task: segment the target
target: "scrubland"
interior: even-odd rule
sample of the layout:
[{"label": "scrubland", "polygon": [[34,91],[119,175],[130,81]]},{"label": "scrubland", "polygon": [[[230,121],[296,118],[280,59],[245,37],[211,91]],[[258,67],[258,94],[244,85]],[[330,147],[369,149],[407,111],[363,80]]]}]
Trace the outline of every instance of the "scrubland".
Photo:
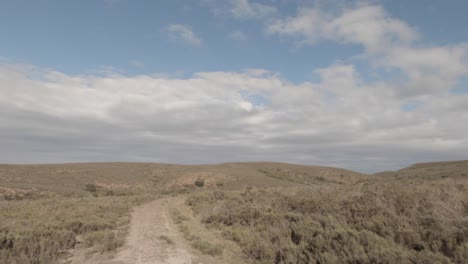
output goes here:
[{"label": "scrubland", "polygon": [[334,184],[323,179],[321,183],[309,184],[305,187],[289,188],[247,188],[242,191],[206,191],[191,195],[186,202],[202,217],[202,221],[210,228],[221,230],[224,237],[237,243],[248,257],[258,263],[465,263],[468,258],[468,178],[446,177],[424,179],[421,174],[406,178],[390,177],[378,177],[353,184]]},{"label": "scrubland", "polygon": [[[141,189],[135,184],[141,184],[140,179],[132,183],[130,176],[126,178],[119,175],[113,164],[101,165],[96,164],[86,165],[74,165],[66,165],[0,166],[0,263],[23,264],[50,264],[66,259],[70,254],[71,249],[87,249],[90,254],[96,252],[101,253],[113,251],[122,245],[126,236],[131,208],[156,197],[148,192],[137,192]],[[117,177],[112,178],[113,171]]]},{"label": "scrubland", "polygon": [[[41,165],[24,166],[0,165],[0,263],[30,264],[63,263],[74,249],[85,249],[90,254],[112,253],[124,243],[132,208],[147,201],[166,196],[182,196],[185,202],[170,209],[172,221],[189,246],[214,259],[229,259],[237,251],[236,262],[250,263],[466,263],[468,256],[468,161],[419,164],[394,172],[384,172],[370,175],[334,168],[272,163],[232,163],[216,165],[184,166],[163,164],[123,163]],[[158,239],[169,245],[174,242],[171,237],[159,235]]]},{"label": "scrubland", "polygon": [[109,197],[90,197],[55,199],[47,199],[0,202],[0,263],[52,263],[61,258],[66,257],[69,249],[76,247],[89,247],[96,251],[103,252],[114,250],[123,244],[129,219],[128,214],[131,207],[145,200],[145,197],[107,196]]}]

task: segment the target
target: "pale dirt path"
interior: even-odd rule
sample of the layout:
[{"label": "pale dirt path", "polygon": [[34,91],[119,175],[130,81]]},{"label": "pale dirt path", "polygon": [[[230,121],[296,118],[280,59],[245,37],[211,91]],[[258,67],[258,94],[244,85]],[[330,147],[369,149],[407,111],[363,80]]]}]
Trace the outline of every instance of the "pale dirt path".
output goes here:
[{"label": "pale dirt path", "polygon": [[[160,199],[145,204],[135,208],[132,214],[129,233],[126,243],[122,249],[110,263],[121,264],[192,264],[192,257],[185,245],[183,240],[180,236],[177,231],[172,228],[170,222],[168,208],[168,201],[165,199]],[[161,234],[169,237],[175,244],[169,244],[160,238]]]},{"label": "pale dirt path", "polygon": [[[180,197],[155,200],[137,207],[132,212],[128,235],[124,246],[119,249],[114,255],[110,254],[93,254],[89,255],[84,251],[79,250],[72,252],[72,256],[64,263],[71,264],[184,264],[228,264],[251,263],[241,258],[242,252],[234,242],[224,240],[220,236],[208,231],[192,213],[190,208],[184,204],[184,200]],[[224,246],[224,252],[222,256],[214,256],[200,254],[197,250],[192,249],[189,242],[185,240],[176,228],[169,213],[169,208],[174,208],[181,212],[184,216],[189,216],[189,220],[184,223],[190,227],[190,232],[205,241],[215,244],[219,244]],[[169,244],[164,240],[159,237],[163,235],[167,237],[174,243]]]}]

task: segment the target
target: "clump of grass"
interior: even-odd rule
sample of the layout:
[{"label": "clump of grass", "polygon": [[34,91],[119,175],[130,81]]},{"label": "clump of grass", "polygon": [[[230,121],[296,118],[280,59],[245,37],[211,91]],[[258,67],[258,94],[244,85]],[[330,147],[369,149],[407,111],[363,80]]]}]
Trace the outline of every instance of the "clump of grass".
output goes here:
[{"label": "clump of grass", "polygon": [[190,241],[197,239],[196,237],[192,235],[187,225],[186,225],[183,223],[191,219],[181,214],[179,210],[175,209],[171,209],[170,214],[172,219],[177,226],[179,231],[181,232],[184,238]]},{"label": "clump of grass", "polygon": [[170,213],[172,218],[176,225],[177,224],[181,224],[186,221],[190,220],[191,219],[183,215],[176,209],[172,209]]},{"label": "clump of grass", "polygon": [[168,244],[174,244],[174,241],[172,239],[165,235],[161,235],[160,234],[159,239],[164,241]]},{"label": "clump of grass", "polygon": [[209,254],[207,255],[215,256],[222,255],[224,249],[222,245],[217,245],[219,244],[214,245],[206,241],[202,240],[195,240],[195,241],[191,243],[192,247],[198,250],[204,254]]},{"label": "clump of grass", "polygon": [[85,191],[91,192],[92,193],[96,193],[97,191],[97,186],[95,184],[89,183],[87,184],[85,184]]},{"label": "clump of grass", "polygon": [[204,254],[209,254],[207,255],[215,256],[222,255],[224,249],[222,245],[213,245],[207,241],[203,240],[198,236],[191,233],[189,226],[185,222],[191,219],[183,215],[176,209],[171,209],[171,217],[178,227],[178,229],[186,240],[191,241],[191,246]]},{"label": "clump of grass", "polygon": [[113,251],[124,244],[124,240],[122,236],[118,237],[113,230],[104,229],[106,230],[101,230],[88,233],[84,235],[84,243],[86,247],[94,247],[96,251],[101,253]]}]

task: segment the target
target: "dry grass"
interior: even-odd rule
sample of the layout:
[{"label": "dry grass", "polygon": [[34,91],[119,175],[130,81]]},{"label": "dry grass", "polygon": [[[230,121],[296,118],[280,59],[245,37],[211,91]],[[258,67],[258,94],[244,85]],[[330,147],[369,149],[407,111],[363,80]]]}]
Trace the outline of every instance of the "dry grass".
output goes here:
[{"label": "dry grass", "polygon": [[203,254],[214,256],[218,256],[223,254],[224,247],[219,244],[213,244],[207,241],[202,239],[199,236],[192,234],[190,226],[185,223],[192,219],[181,214],[179,210],[173,208],[170,213],[171,213],[171,217],[174,222],[178,227],[179,230],[187,241],[190,241],[190,245],[195,249],[199,250]]},{"label": "dry grass", "polygon": [[160,237],[159,235],[159,239],[164,241],[168,244],[174,244],[174,241],[172,239],[165,235],[161,235]]},{"label": "dry grass", "polygon": [[129,220],[128,214],[131,207],[143,201],[143,197],[127,197],[78,198],[32,200],[0,202],[0,263],[19,263],[23,264],[32,263],[38,264],[43,263],[47,264],[54,263],[60,258],[66,256],[69,249],[76,247],[91,247],[97,252],[105,252],[113,250],[122,245],[126,234],[126,226]]},{"label": "dry grass", "polygon": [[[171,195],[189,194],[188,203],[198,215],[194,217],[186,206],[183,213],[171,213],[180,231],[193,247],[205,254],[235,259],[230,246],[239,246],[250,261],[260,263],[464,263],[468,255],[468,162],[418,164],[396,172],[386,172],[371,176],[340,169],[275,163],[232,163],[216,165],[191,166],[139,163],[107,163],[40,165],[0,165],[0,263],[54,263],[66,256],[70,249],[82,247],[94,252],[109,252],[122,245],[129,219],[128,214],[131,208],[150,194],[153,198],[163,193]],[[216,230],[216,241],[207,235],[206,228],[195,224],[201,219],[211,231]],[[200,177],[206,185],[202,188],[196,188],[194,183]],[[237,255],[244,255],[237,249]]]},{"label": "dry grass", "polygon": [[318,184],[303,188],[272,190],[257,189],[240,192],[227,192],[211,191],[192,195],[187,201],[202,217],[205,224],[222,230],[225,237],[238,243],[245,253],[258,263],[465,263],[468,256],[468,179],[443,179],[436,181],[382,179],[376,178],[361,184],[347,185]]},{"label": "dry grass", "polygon": [[88,253],[96,252],[100,253],[112,251],[122,245],[125,237],[131,208],[136,205],[157,195],[167,179],[159,172],[167,165],[161,164],[89,163],[87,164],[25,165],[0,165],[0,263],[38,264],[43,263],[54,263],[66,257],[71,248],[87,248]]}]

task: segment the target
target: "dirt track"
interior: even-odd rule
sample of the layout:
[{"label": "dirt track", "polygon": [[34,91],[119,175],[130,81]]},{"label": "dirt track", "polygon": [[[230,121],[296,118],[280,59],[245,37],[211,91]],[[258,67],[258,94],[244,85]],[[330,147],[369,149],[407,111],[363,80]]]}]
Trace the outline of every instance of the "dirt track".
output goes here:
[{"label": "dirt track", "polygon": [[[111,262],[117,264],[154,264],[158,263],[171,264],[192,264],[192,258],[179,234],[171,227],[168,210],[168,200],[160,199],[137,207],[132,214],[130,228],[130,232],[125,245],[121,251],[117,254],[115,260]],[[165,236],[172,240],[174,244],[170,244],[160,237]]]}]

